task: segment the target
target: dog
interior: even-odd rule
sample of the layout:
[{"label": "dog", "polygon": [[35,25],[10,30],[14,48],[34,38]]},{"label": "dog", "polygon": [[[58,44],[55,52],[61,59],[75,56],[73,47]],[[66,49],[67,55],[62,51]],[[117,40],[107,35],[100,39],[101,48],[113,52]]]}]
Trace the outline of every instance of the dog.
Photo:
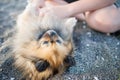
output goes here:
[{"label": "dog", "polygon": [[[53,76],[57,74],[61,74],[69,67],[74,65],[75,63],[75,61],[72,53],[73,51],[73,45],[72,38],[73,30],[77,20],[75,18],[61,19],[52,14],[47,14],[43,16],[38,15],[38,11],[36,7],[36,3],[35,5],[34,2],[29,2],[26,7],[24,11],[18,16],[16,23],[16,33],[14,39],[13,49],[15,62],[15,66],[18,70],[22,71],[23,77],[20,79],[31,80],[46,80]],[[32,0],[34,1],[36,0]]]}]

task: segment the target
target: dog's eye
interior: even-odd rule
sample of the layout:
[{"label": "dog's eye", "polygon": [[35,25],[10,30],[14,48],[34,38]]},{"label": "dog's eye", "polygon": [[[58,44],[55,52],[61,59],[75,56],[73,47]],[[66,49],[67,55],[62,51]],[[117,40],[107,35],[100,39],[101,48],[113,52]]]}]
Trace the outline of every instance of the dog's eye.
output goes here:
[{"label": "dog's eye", "polygon": [[57,43],[61,44],[61,41],[60,40],[56,40]]},{"label": "dog's eye", "polygon": [[41,47],[48,47],[50,45],[49,42],[50,41],[43,41],[40,43]]},{"label": "dog's eye", "polygon": [[44,41],[43,44],[48,44],[48,41]]}]

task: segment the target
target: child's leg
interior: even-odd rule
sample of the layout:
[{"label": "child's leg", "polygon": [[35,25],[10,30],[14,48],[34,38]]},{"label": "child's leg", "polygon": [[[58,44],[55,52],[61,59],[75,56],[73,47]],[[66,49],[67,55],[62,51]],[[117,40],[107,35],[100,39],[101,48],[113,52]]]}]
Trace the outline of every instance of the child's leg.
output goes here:
[{"label": "child's leg", "polygon": [[110,33],[120,30],[120,8],[116,8],[116,7],[117,6],[114,5],[101,9],[95,11],[90,13],[86,13],[86,21],[88,24],[89,26],[90,24],[90,27],[96,30],[107,33]]}]

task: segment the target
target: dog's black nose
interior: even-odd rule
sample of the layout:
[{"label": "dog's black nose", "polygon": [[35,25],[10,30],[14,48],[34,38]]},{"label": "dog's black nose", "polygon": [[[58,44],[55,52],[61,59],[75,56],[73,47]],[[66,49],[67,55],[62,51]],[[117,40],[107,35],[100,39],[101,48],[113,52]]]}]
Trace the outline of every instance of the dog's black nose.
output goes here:
[{"label": "dog's black nose", "polygon": [[56,31],[52,30],[49,30],[45,33],[49,33],[47,34],[51,37],[53,37],[57,35]]},{"label": "dog's black nose", "polygon": [[50,33],[51,38],[52,37],[56,35],[57,34],[53,31],[51,32]]}]

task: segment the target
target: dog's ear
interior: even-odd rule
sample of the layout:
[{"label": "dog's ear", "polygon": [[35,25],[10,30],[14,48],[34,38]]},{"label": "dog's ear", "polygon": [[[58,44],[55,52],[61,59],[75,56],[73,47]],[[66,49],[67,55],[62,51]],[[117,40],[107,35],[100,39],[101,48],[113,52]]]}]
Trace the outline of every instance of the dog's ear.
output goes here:
[{"label": "dog's ear", "polygon": [[70,32],[69,33],[68,36],[69,34],[72,35],[73,30],[77,22],[77,19],[75,18],[66,18],[68,19],[63,19],[65,20],[63,26],[65,26],[66,30]]},{"label": "dog's ear", "polygon": [[64,63],[69,67],[70,67],[76,64],[75,61],[74,57],[70,56],[66,56],[65,60],[64,58]]},{"label": "dog's ear", "polygon": [[71,26],[73,28],[76,24],[77,23],[77,19],[73,17],[74,18],[70,18],[66,19],[65,24],[65,26],[70,28]]},{"label": "dog's ear", "polygon": [[36,70],[39,72],[45,71],[50,65],[48,61],[47,60],[39,59],[38,57],[30,56],[23,55],[21,56],[28,60],[32,62],[35,66]]},{"label": "dog's ear", "polygon": [[42,60],[40,60],[36,62],[35,65],[37,71],[40,72],[44,71],[48,68],[50,64],[46,61]]},{"label": "dog's ear", "polygon": [[[74,28],[77,22],[77,19],[73,18],[67,18],[63,20],[62,21],[62,25],[64,28],[63,27],[62,32],[65,36],[66,34],[66,40],[71,40],[73,33]],[[66,33],[66,31],[67,31],[67,32]]]}]

